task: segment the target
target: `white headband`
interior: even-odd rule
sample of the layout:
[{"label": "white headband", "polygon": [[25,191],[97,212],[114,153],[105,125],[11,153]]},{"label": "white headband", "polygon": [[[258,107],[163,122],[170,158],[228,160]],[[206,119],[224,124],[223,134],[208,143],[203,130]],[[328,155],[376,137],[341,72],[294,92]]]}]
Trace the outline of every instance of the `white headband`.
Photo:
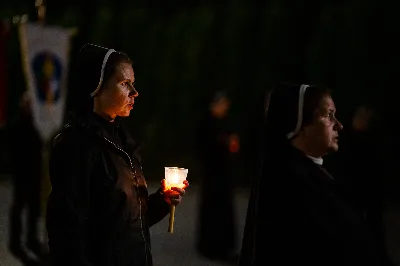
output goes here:
[{"label": "white headband", "polygon": [[97,94],[101,87],[103,80],[104,73],[104,69],[109,57],[115,50],[113,49],[109,49],[105,55],[103,61],[101,71],[100,79],[97,88],[89,95],[92,97],[93,97]]},{"label": "white headband", "polygon": [[291,132],[287,134],[287,138],[290,139],[296,135],[300,130],[302,124],[303,114],[304,97],[306,90],[309,86],[304,84],[300,86],[299,93],[298,108],[298,112],[297,123],[295,128],[294,131]]}]

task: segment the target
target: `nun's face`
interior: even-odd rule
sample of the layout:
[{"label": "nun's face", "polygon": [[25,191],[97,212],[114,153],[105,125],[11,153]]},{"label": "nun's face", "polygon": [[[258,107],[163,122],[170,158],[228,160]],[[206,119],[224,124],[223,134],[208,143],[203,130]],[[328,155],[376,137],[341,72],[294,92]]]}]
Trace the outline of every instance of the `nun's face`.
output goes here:
[{"label": "nun's face", "polygon": [[124,117],[129,116],[134,104],[135,98],[139,95],[134,86],[135,78],[133,69],[131,65],[127,63],[120,63],[116,68],[114,73],[106,82],[99,92],[94,98],[94,111],[105,118],[110,121],[114,120],[117,116]]},{"label": "nun's face", "polygon": [[321,99],[318,108],[315,113],[314,123],[303,127],[303,141],[307,144],[309,152],[310,150],[314,154],[308,154],[316,157],[321,157],[327,154],[338,150],[338,141],[339,131],[342,130],[343,126],[335,116],[336,110],[335,105],[331,97],[327,96]]}]

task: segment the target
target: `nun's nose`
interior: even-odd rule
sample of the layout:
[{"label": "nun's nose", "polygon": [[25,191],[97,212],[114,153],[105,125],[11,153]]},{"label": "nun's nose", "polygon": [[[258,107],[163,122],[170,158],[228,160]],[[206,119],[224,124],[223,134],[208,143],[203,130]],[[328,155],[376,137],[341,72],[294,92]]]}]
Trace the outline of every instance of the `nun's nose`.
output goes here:
[{"label": "nun's nose", "polygon": [[341,131],[343,128],[343,126],[341,122],[337,119],[336,120],[335,128],[337,131]]},{"label": "nun's nose", "polygon": [[139,96],[139,94],[134,85],[130,85],[130,89],[129,96],[131,97],[135,97]]}]

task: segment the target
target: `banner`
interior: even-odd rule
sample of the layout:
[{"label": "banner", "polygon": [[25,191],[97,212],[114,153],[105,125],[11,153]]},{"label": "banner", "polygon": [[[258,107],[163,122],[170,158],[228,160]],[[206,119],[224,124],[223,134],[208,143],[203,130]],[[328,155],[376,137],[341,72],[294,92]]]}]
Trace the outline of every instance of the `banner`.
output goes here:
[{"label": "banner", "polygon": [[55,26],[46,26],[36,23],[27,22],[20,24],[19,29],[21,49],[22,63],[27,81],[28,92],[31,98],[34,123],[38,130],[44,142],[47,143],[51,140],[62,126],[67,95],[67,80],[69,65],[70,37],[70,30]]}]

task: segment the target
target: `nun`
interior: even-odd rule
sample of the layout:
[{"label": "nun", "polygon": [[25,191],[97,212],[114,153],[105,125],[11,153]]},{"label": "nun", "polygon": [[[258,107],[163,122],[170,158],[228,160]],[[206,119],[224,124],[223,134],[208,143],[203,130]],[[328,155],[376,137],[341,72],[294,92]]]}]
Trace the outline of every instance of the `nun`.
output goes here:
[{"label": "nun", "polygon": [[64,128],[55,138],[50,160],[50,178],[52,189],[47,203],[46,222],[52,266],[153,266],[151,247],[150,227],[164,219],[169,213],[171,204],[179,204],[189,182],[184,182],[183,189],[178,188],[166,189],[165,180],[162,180],[160,188],[152,194],[149,193],[142,166],[139,144],[121,124],[119,118],[128,117],[139,94],[135,88],[135,77],[131,60],[122,52],[92,44],[87,44],[79,51],[79,65],[77,69],[79,77],[79,87],[82,100],[80,105],[73,110]]},{"label": "nun", "polygon": [[324,166],[324,156],[337,151],[339,147],[339,134],[343,127],[336,115],[336,108],[330,90],[323,86],[302,84],[278,83],[270,95],[262,141],[262,149],[260,173],[254,181],[249,200],[239,261],[240,266],[266,265],[351,266],[382,265],[377,252],[377,245],[372,239],[370,231],[364,219],[353,207],[332,175]]}]

